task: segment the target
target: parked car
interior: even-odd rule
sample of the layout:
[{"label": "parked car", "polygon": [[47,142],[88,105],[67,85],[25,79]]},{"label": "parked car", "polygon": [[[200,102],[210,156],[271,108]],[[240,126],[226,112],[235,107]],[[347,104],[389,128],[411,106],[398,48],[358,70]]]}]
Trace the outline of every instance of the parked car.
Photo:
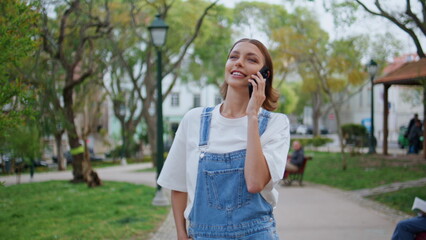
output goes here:
[{"label": "parked car", "polygon": [[325,134],[329,134],[329,130],[325,127],[321,127],[320,130],[320,134],[327,135]]},{"label": "parked car", "polygon": [[[304,135],[312,135],[313,133],[313,127],[309,125],[298,125],[294,133]],[[328,129],[322,126],[321,125],[320,130],[319,128],[320,134],[327,134],[329,133]]]},{"label": "parked car", "polygon": [[290,134],[296,134],[297,127],[300,125],[296,124],[290,124]]},{"label": "parked car", "polygon": [[308,127],[305,125],[299,125],[296,129],[296,134],[299,134],[304,135],[308,134]]}]

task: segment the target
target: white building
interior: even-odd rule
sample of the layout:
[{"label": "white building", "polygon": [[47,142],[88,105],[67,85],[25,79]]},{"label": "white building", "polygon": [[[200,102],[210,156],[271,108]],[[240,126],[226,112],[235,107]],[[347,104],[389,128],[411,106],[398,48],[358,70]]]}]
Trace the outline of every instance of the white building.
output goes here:
[{"label": "white building", "polygon": [[165,130],[173,133],[176,131],[179,124],[186,112],[195,107],[201,107],[214,106],[222,102],[222,98],[221,96],[219,87],[211,84],[205,84],[196,82],[183,83],[179,81],[174,85],[173,89],[169,95],[163,102],[163,118],[167,126]]}]

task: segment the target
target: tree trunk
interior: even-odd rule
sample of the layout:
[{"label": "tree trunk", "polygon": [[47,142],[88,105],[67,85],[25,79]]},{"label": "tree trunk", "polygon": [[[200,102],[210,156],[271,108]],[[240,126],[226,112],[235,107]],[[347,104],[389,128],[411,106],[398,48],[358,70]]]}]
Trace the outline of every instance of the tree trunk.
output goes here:
[{"label": "tree trunk", "polygon": [[57,157],[58,169],[59,171],[63,171],[66,170],[66,158],[65,160],[62,146],[62,136],[64,132],[65,131],[59,131],[61,132],[56,132],[54,136],[55,136],[55,142],[57,150]]},{"label": "tree trunk", "polygon": [[[72,164],[73,166],[73,178],[71,182],[76,183],[86,182],[89,187],[101,186],[101,182],[96,172],[92,168],[89,159],[85,157],[84,153],[85,153],[84,147],[79,143],[79,137],[77,133],[74,119],[73,102],[73,88],[65,88],[63,92],[64,104],[65,111],[67,119],[70,124],[68,131],[68,135],[69,143],[71,149],[71,153],[73,160]],[[71,74],[70,78],[73,79]]]},{"label": "tree trunk", "polygon": [[154,167],[158,166],[156,162],[157,144],[156,138],[157,139],[156,133],[157,135],[156,119],[156,115],[152,116],[150,114],[147,106],[148,106],[152,105],[147,102],[144,102],[143,114],[145,121],[147,125],[147,131],[148,139],[151,151],[152,162]]},{"label": "tree trunk", "polygon": [[313,93],[312,104],[312,113],[313,127],[312,125],[313,132],[313,136],[319,136],[320,132],[319,127],[319,120],[321,116],[321,110],[322,102],[321,93],[319,92],[315,92]]},{"label": "tree trunk", "polygon": [[334,104],[333,105],[333,109],[335,114],[337,127],[337,131],[339,139],[339,143],[341,152],[342,168],[342,170],[346,170],[347,168],[347,163],[345,155],[343,137],[343,133],[342,133],[339,107]]}]

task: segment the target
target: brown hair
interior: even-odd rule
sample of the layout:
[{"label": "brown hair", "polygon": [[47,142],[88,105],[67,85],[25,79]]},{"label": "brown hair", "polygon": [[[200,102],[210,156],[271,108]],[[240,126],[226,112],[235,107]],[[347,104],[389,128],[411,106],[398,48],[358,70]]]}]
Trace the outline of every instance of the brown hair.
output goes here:
[{"label": "brown hair", "polygon": [[[239,43],[244,42],[248,42],[256,46],[261,52],[265,59],[265,66],[269,68],[269,75],[267,79],[267,83],[265,87],[265,92],[266,98],[262,105],[263,108],[269,111],[272,111],[276,109],[279,96],[278,91],[272,87],[273,75],[273,66],[272,59],[266,47],[259,41],[255,39],[244,38],[235,42],[228,54],[228,57],[234,47]],[[228,85],[225,80],[221,86],[221,92],[223,99],[226,99],[226,96]]]}]

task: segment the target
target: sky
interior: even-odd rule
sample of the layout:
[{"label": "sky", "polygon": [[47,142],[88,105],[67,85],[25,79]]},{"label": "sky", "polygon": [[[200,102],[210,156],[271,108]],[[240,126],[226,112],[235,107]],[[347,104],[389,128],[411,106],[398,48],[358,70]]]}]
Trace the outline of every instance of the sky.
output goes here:
[{"label": "sky", "polygon": [[[345,29],[347,31],[342,31],[342,28],[336,31],[331,14],[326,12],[323,8],[323,0],[315,0],[311,2],[303,1],[303,6],[308,8],[315,12],[316,12],[322,28],[329,33],[331,39],[335,39],[346,35],[372,33],[381,33],[390,32],[400,40],[403,45],[403,49],[401,49],[401,54],[416,53],[416,48],[413,42],[407,33],[406,33],[384,18],[378,17],[371,17],[363,11],[362,12],[368,17],[361,17],[361,19],[357,25],[351,28]],[[262,41],[262,40],[267,42],[267,36],[259,36],[255,29],[249,28],[244,30],[245,37],[255,37]],[[405,6],[405,1],[397,0],[386,0],[386,4],[391,3],[391,8],[395,9]],[[294,5],[285,0],[268,0],[267,3],[282,4],[290,11]],[[221,0],[218,2],[228,7],[233,7],[235,3],[248,0]],[[422,38],[421,40],[423,48],[426,48],[426,38]],[[365,0],[366,5],[371,4],[372,0]]]}]

